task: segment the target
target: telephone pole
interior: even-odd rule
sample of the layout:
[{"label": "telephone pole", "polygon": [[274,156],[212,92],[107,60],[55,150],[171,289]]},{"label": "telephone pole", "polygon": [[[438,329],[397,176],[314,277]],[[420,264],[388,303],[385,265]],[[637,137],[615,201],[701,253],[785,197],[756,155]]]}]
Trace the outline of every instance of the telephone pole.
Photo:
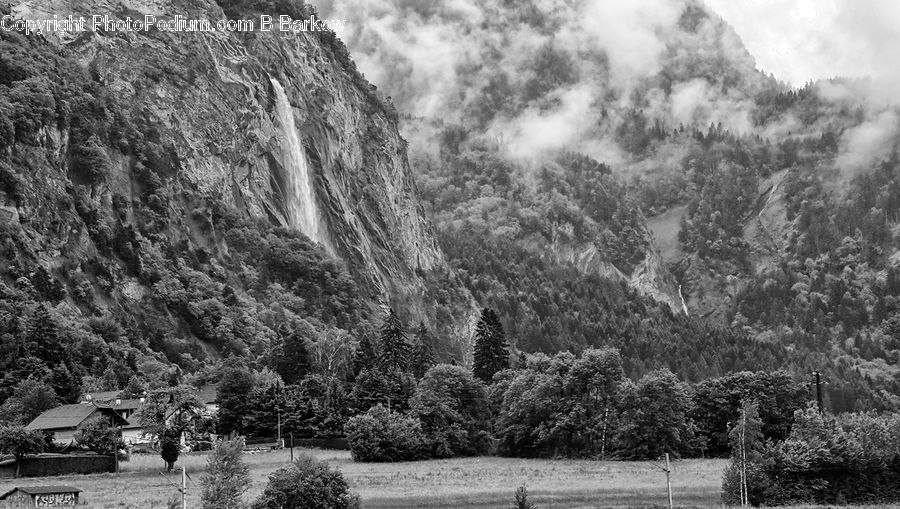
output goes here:
[{"label": "telephone pole", "polygon": [[665,453],[665,466],[661,465],[653,461],[650,462],[656,470],[657,469],[662,470],[666,475],[667,492],[668,498],[669,509],[673,509],[673,502],[671,482],[671,476],[670,457],[669,453]]},{"label": "telephone pole", "polygon": [[665,453],[665,458],[666,462],[665,466],[666,480],[667,484],[668,500],[669,509],[673,509],[673,502],[671,482],[670,475],[671,471],[669,457],[669,453]]},{"label": "telephone pole", "polygon": [[187,509],[186,495],[187,493],[187,480],[186,467],[182,465],[182,485],[181,489],[182,501],[182,509]]}]

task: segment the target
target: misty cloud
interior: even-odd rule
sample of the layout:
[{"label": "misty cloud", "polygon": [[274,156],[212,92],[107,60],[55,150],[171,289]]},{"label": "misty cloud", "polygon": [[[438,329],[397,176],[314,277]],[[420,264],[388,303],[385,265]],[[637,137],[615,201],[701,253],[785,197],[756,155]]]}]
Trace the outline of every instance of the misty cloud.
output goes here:
[{"label": "misty cloud", "polygon": [[895,88],[900,82],[900,69],[893,65],[900,42],[900,33],[896,28],[900,19],[900,3],[889,0],[705,0],[708,5],[734,27],[758,62],[761,68],[798,87],[807,82],[839,76],[858,77],[869,76]]},{"label": "misty cloud", "polygon": [[900,118],[895,110],[889,110],[883,112],[872,120],[863,123],[847,132],[841,139],[841,151],[836,161],[838,168],[844,171],[854,172],[867,169],[888,157],[895,148],[900,128]]},{"label": "misty cloud", "polygon": [[[584,0],[536,0],[511,3],[495,0],[478,3],[462,0],[423,4],[405,0],[334,0],[321,6],[322,16],[340,16],[358,20],[341,33],[364,75],[391,96],[401,112],[417,117],[434,118],[451,123],[486,112],[488,122],[482,134],[502,140],[509,156],[531,158],[543,151],[565,147],[580,150],[610,162],[624,157],[610,136],[618,123],[637,105],[649,119],[660,119],[670,125],[720,123],[735,132],[748,132],[751,127],[752,94],[759,88],[761,79],[738,37],[716,16],[699,16],[689,31],[680,26],[681,17],[693,0],[640,0],[628,2],[596,2]],[[408,137],[435,134],[431,129],[405,131]],[[662,88],[661,76],[677,81]],[[422,140],[411,140],[414,148],[428,145]]]}]

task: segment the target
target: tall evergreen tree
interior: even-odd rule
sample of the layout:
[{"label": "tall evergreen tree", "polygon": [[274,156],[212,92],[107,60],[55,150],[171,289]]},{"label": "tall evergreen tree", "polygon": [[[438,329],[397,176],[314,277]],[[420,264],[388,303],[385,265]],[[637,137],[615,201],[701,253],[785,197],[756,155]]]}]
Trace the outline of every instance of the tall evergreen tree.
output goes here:
[{"label": "tall evergreen tree", "polygon": [[476,334],[474,348],[474,366],[473,371],[475,376],[485,382],[490,382],[495,374],[501,370],[509,368],[509,356],[508,345],[502,325],[496,312],[488,308],[484,308],[476,328]]},{"label": "tall evergreen tree", "polygon": [[414,376],[418,379],[422,378],[429,368],[434,365],[434,360],[432,351],[430,334],[424,323],[420,322],[419,326],[416,332],[410,359],[410,369]]},{"label": "tall evergreen tree", "polygon": [[380,337],[381,347],[380,363],[382,368],[389,371],[406,371],[408,367],[410,346],[409,346],[402,322],[392,309],[382,325]]},{"label": "tall evergreen tree", "polygon": [[352,369],[354,377],[364,370],[372,367],[377,359],[375,349],[367,333],[363,333],[353,357],[352,364]]},{"label": "tall evergreen tree", "polygon": [[27,325],[27,347],[39,358],[49,365],[53,366],[65,360],[65,350],[59,339],[59,328],[50,311],[45,304],[39,304],[29,319]]}]

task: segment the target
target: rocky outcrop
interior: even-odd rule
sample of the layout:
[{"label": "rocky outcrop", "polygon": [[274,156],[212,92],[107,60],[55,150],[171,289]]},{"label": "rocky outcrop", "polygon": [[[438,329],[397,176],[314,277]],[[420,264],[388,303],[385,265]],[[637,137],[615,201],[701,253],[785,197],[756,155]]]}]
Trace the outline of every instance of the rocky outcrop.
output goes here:
[{"label": "rocky outcrop", "polygon": [[[284,87],[308,164],[316,203],[331,250],[346,262],[367,293],[386,302],[395,296],[421,294],[423,286],[417,272],[444,266],[443,258],[417,200],[406,152],[406,144],[397,131],[396,114],[339,54],[343,48],[330,37],[307,32],[199,33],[134,32],[62,34],[59,41],[75,53],[81,62],[124,103],[156,127],[162,145],[170,148],[181,178],[201,193],[216,195],[249,215],[291,227],[282,124],[275,110],[276,98],[272,78]],[[13,13],[24,18],[52,18],[54,14],[88,15],[101,12],[124,18],[152,14],[162,19],[180,15],[189,18],[219,20],[225,15],[212,0],[159,0],[151,2],[124,0],[27,0],[13,4]],[[108,180],[114,192],[132,195],[129,175]]]}]

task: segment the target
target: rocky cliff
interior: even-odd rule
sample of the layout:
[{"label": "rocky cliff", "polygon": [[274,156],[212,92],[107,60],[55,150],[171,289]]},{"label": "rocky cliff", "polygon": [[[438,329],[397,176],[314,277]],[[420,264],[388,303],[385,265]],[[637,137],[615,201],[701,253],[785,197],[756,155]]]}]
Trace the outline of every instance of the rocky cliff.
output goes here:
[{"label": "rocky cliff", "polygon": [[[334,35],[307,32],[201,33],[132,32],[65,34],[59,40],[114,96],[152,129],[174,164],[178,184],[221,199],[251,217],[260,218],[285,227],[302,229],[290,212],[297,203],[312,200],[321,221],[321,243],[347,264],[367,295],[387,301],[399,295],[422,294],[423,288],[416,271],[428,271],[444,263],[418,204],[402,137],[397,132],[395,111],[356,72]],[[153,15],[165,20],[179,14],[187,18],[216,20],[225,18],[221,8],[211,0],[133,1],[19,1],[12,12],[22,18],[51,18],[56,14],[88,15],[101,12],[121,18]],[[128,154],[111,154],[116,169],[96,193],[139,200]],[[287,146],[291,126],[279,119],[277,87],[283,87],[302,152],[293,156]],[[312,195],[303,196],[290,182],[297,165],[289,159],[296,156],[306,159]],[[58,152],[68,153],[66,131],[52,133]],[[206,242],[193,234],[191,242]]]}]

